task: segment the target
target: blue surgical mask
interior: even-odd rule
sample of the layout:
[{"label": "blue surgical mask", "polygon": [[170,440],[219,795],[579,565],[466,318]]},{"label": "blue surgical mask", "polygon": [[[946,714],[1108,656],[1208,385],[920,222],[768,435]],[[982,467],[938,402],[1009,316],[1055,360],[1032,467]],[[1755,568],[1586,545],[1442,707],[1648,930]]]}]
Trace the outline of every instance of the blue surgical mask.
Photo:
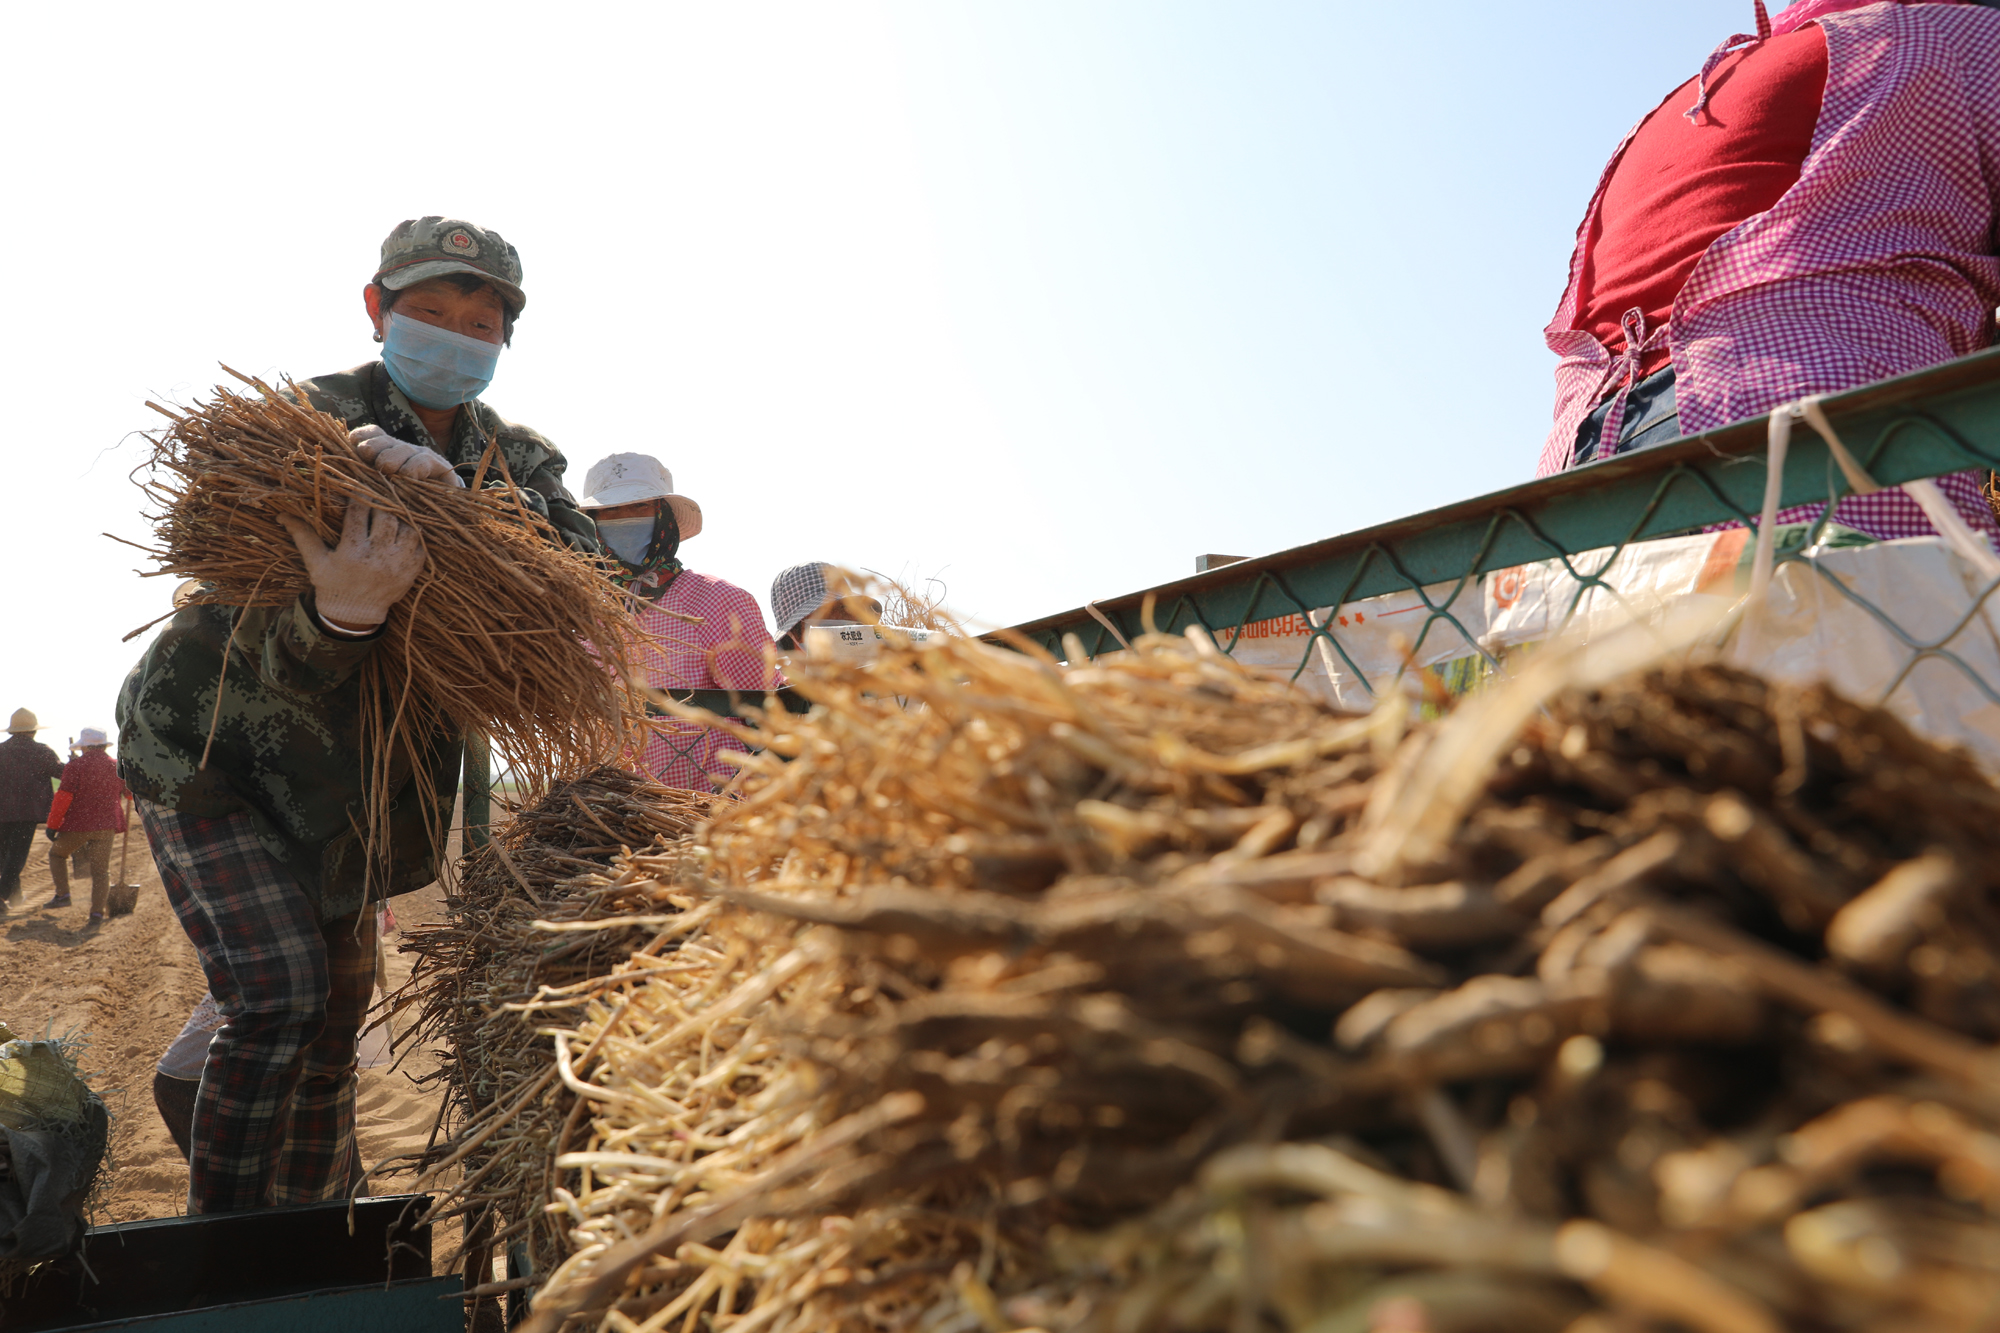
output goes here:
[{"label": "blue surgical mask", "polygon": [[647,515],[629,518],[595,520],[597,531],[605,546],[615,555],[627,564],[635,567],[642,564],[652,540],[655,526],[655,517]]},{"label": "blue surgical mask", "polygon": [[415,404],[438,411],[475,400],[490,383],[502,346],[489,343],[390,312],[385,321],[383,362],[395,386]]}]

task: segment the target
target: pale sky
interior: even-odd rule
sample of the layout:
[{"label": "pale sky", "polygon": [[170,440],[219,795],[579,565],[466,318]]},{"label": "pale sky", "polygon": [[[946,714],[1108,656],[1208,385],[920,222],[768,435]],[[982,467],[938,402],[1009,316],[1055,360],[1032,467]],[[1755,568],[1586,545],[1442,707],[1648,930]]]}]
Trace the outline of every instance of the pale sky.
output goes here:
[{"label": "pale sky", "polygon": [[139,554],[100,535],[148,536],[136,487],[149,398],[193,402],[222,378],[218,361],[269,377],[344,369],[374,355],[360,297],[384,234],[402,217],[442,212],[493,227],[521,249],[529,303],[485,400],[565,450],[575,491],[594,460],[627,449],[659,455],[706,516],[682,558],[766,599],[776,570],[812,558],[945,581],[951,606],[985,624],[1007,624],[1191,573],[1196,553],[1263,554],[1495,489],[1530,476],[1548,414],[1553,359],[1541,344],[1585,200],[1619,135],[1752,16],[1747,0],[1595,9],[1543,0],[1508,5],[1029,0],[632,5],[222,5],[22,7],[11,13],[0,104],[6,122],[11,316],[0,335],[14,382],[0,538],[0,714],[30,706],[56,748],[85,724],[112,727],[116,690],[146,642],[119,638],[165,610],[173,580],[135,578]]}]

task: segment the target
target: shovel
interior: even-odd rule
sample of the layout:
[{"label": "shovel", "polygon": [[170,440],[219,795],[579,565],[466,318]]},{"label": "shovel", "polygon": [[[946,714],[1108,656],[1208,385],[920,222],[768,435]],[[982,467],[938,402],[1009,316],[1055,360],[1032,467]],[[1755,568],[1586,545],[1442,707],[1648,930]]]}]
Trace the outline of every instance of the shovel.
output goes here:
[{"label": "shovel", "polygon": [[141,886],[128,882],[129,850],[129,816],[127,826],[122,835],[118,882],[108,889],[106,903],[107,915],[113,917],[127,915],[134,911]]}]

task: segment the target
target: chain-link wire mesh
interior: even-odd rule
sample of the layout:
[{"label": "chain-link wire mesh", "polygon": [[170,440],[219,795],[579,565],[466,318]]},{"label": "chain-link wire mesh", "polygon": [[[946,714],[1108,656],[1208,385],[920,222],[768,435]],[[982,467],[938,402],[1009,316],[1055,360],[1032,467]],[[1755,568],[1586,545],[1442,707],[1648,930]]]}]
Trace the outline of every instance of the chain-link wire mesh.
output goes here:
[{"label": "chain-link wire mesh", "polygon": [[[1385,689],[1407,689],[1421,672],[1429,689],[1461,691],[1508,669],[1508,658],[1565,633],[1597,634],[1690,597],[1739,598],[1749,585],[1755,523],[1767,484],[1766,419],[1761,418],[1425,514],[1219,569],[1019,626],[1015,630],[1063,658],[1105,655],[1151,627],[1171,633],[1202,625],[1225,653],[1287,674],[1345,707],[1368,707]],[[1772,589],[1760,616],[1741,625],[1724,648],[1731,660],[1781,678],[1826,679],[1854,697],[1888,704],[1928,735],[1964,743],[2000,770],[2000,579],[1938,537],[1874,543],[1831,522],[1832,505],[1852,491],[1824,441],[1800,428],[1783,462],[1779,503],[1822,505],[1815,521],[1779,531]],[[1826,414],[1864,469],[1883,485],[2000,466],[2000,350],[1824,400]]]}]

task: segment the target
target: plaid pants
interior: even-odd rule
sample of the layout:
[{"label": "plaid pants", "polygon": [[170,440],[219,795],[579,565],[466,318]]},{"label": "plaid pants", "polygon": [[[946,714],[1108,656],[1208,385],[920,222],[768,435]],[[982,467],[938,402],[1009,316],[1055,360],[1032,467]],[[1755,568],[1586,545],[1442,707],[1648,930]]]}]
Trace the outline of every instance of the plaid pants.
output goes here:
[{"label": "plaid pants", "polygon": [[376,961],[375,920],[372,909],[322,924],[313,900],[259,842],[247,813],[211,819],[184,815],[143,800],[137,803],[168,896],[199,956],[225,1022],[209,1047],[194,1110],[188,1212],[215,1213],[344,1197],[354,1145],[356,1045],[373,987]]}]

